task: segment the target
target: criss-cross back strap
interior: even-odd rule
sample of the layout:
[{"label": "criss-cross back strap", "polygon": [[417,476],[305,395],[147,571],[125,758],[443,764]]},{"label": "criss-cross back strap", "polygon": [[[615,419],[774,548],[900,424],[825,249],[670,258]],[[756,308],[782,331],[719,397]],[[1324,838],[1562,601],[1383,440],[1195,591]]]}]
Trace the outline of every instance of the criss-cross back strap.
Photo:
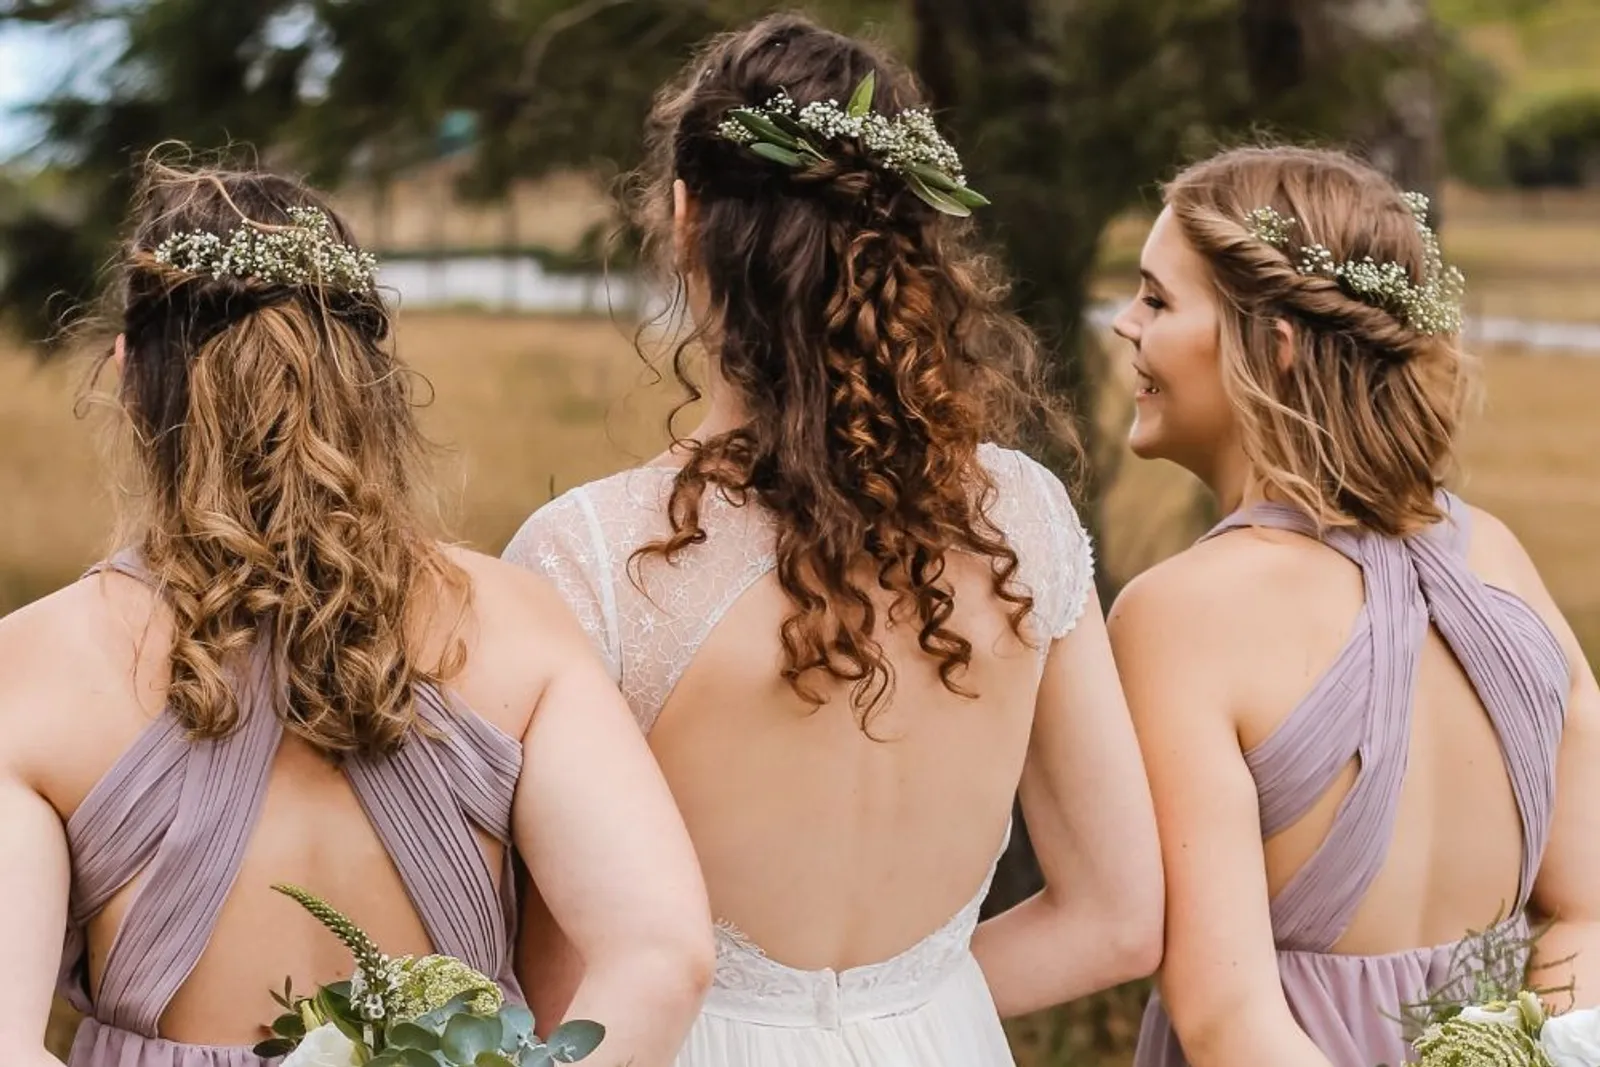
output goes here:
[{"label": "criss-cross back strap", "polygon": [[1512,594],[1489,587],[1472,573],[1462,555],[1449,544],[1428,538],[1414,538],[1410,543],[1435,626],[1451,649],[1488,714],[1499,741],[1519,813],[1523,842],[1517,909],[1525,907],[1548,840],[1555,796],[1555,769],[1570,688],[1567,661],[1562,647],[1538,614]]},{"label": "criss-cross back strap", "polygon": [[[1411,717],[1417,667],[1428,624],[1428,612],[1410,555],[1399,542],[1340,529],[1319,530],[1309,517],[1292,508],[1270,503],[1225,520],[1215,532],[1250,526],[1290,530],[1322,541],[1359,565],[1364,579],[1366,625],[1335,669],[1364,670],[1371,680],[1366,686],[1341,689],[1320,687],[1292,713],[1273,739],[1275,749],[1284,754],[1316,747],[1304,744],[1323,718],[1351,716],[1360,725],[1343,739],[1356,745],[1354,751],[1321,751],[1315,776],[1279,779],[1277,827],[1262,827],[1270,834],[1302,815],[1330,786],[1352,754],[1357,760],[1356,776],[1320,846],[1270,902],[1273,926],[1279,946],[1313,950],[1329,949],[1343,933],[1383,865],[1396,816],[1408,758]],[[1252,769],[1259,781],[1273,770],[1258,763]],[[1365,697],[1364,706],[1350,706],[1350,696]]]},{"label": "criss-cross back strap", "polygon": [[150,860],[110,950],[96,1006],[99,1019],[119,1028],[153,1036],[163,1011],[201,958],[241,863],[265,796],[270,770],[283,731],[273,707],[279,680],[269,655],[261,648],[253,653],[239,691],[241,726],[227,737],[189,742],[181,766],[182,782],[170,824]]},{"label": "criss-cross back strap", "polygon": [[516,743],[473,715],[453,712],[439,691],[427,685],[418,689],[417,708],[435,736],[413,738],[396,752],[378,759],[351,759],[346,772],[364,809],[394,862],[436,951],[458,957],[487,975],[505,975],[514,914],[508,904],[512,891],[508,863],[498,892],[473,828],[474,823],[506,845],[521,752]]}]

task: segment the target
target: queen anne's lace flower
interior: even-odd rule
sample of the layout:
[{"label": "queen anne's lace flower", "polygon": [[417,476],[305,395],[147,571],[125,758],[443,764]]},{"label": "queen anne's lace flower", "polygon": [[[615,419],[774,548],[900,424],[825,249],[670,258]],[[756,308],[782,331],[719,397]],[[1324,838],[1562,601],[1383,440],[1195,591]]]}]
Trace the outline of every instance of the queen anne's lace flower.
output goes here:
[{"label": "queen anne's lace flower", "polygon": [[[1424,247],[1421,285],[1417,284],[1403,265],[1394,261],[1376,261],[1370,256],[1341,263],[1327,247],[1318,243],[1301,244],[1293,261],[1299,274],[1334,278],[1352,297],[1395,314],[1413,329],[1425,334],[1455,334],[1461,330],[1465,277],[1458,268],[1444,264],[1436,233],[1425,223],[1430,201],[1421,193],[1407,192],[1403,199],[1412,213]],[[1267,205],[1246,213],[1245,226],[1258,240],[1288,252],[1291,244],[1291,234],[1301,223]]]},{"label": "queen anne's lace flower", "polygon": [[270,285],[298,286],[315,285],[355,292],[370,292],[375,289],[378,261],[373,255],[340,242],[328,215],[314,208],[294,207],[287,209],[289,225],[272,227],[247,219],[225,237],[204,230],[172,235],[161,242],[152,253],[157,261],[186,273],[218,279],[225,277],[252,278]]}]

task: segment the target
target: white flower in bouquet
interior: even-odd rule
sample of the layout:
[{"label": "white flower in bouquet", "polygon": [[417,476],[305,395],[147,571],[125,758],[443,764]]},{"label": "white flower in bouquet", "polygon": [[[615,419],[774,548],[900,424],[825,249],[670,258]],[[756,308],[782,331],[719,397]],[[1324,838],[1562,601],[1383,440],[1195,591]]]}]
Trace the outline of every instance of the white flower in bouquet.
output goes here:
[{"label": "white flower in bouquet", "polygon": [[1497,1023],[1510,1026],[1520,1026],[1523,1015],[1516,1004],[1502,1001],[1495,1001],[1482,1005],[1466,1005],[1457,1017],[1461,1022],[1476,1023]]},{"label": "white flower in bouquet", "polygon": [[362,1061],[358,1053],[356,1044],[335,1025],[329,1022],[309,1032],[282,1063],[282,1067],[358,1067]]},{"label": "white flower in bouquet", "polygon": [[1547,1018],[1539,1035],[1540,1044],[1554,1067],[1597,1067],[1600,1063],[1600,1008],[1571,1011]]}]

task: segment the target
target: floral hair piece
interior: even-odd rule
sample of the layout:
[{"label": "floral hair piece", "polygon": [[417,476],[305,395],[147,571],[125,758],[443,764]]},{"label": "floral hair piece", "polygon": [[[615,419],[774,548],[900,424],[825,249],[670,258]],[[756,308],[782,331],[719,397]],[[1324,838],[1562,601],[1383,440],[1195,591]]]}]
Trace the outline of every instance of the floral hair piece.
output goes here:
[{"label": "floral hair piece", "polygon": [[[1326,246],[1315,243],[1301,245],[1295,267],[1301,274],[1333,278],[1355,298],[1394,313],[1414,329],[1425,334],[1454,334],[1461,330],[1465,277],[1458,268],[1444,264],[1437,236],[1426,223],[1429,201],[1422,193],[1408,192],[1402,196],[1413,216],[1424,247],[1421,286],[1414,283],[1405,267],[1396,261],[1377,262],[1370,257],[1340,263]],[[1287,253],[1290,249],[1290,233],[1300,223],[1268,206],[1254,209],[1246,215],[1245,226],[1256,238]]]},{"label": "floral hair piece", "polygon": [[256,279],[270,285],[296,286],[313,285],[364,293],[376,290],[377,258],[340,241],[327,214],[314,208],[288,207],[289,225],[272,228],[248,219],[226,236],[204,231],[175,234],[164,239],[154,250],[154,259],[186,273],[219,279],[225,276]]},{"label": "floral hair piece", "polygon": [[763,159],[795,170],[827,158],[825,143],[846,137],[858,139],[871,160],[882,168],[900,174],[914,194],[939,212],[958,217],[970,216],[972,208],[986,206],[991,202],[967,185],[959,155],[939,133],[927,109],[909,108],[890,117],[871,111],[876,75],[870,71],[855,89],[846,108],[831,99],[799,106],[782,90],[761,107],[735,107],[717,127],[719,136],[744,146]]}]

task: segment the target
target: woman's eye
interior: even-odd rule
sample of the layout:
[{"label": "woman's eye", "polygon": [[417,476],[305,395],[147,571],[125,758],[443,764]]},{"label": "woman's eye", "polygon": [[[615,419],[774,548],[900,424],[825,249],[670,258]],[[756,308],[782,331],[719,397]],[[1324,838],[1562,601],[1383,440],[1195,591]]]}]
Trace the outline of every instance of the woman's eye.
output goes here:
[{"label": "woman's eye", "polygon": [[1141,298],[1143,304],[1155,310],[1161,310],[1167,305],[1160,298],[1153,295],[1147,295]]}]

